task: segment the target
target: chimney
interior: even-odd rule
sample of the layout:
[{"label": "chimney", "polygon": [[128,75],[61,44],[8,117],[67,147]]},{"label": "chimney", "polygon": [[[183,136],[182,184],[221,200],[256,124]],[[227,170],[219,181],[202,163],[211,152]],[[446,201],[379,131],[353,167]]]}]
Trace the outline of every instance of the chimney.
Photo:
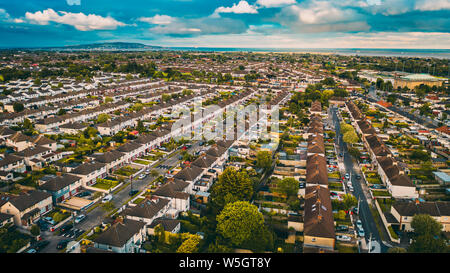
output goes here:
[{"label": "chimney", "polygon": [[117,217],[115,222],[118,223],[119,223],[123,224],[124,220],[123,216],[119,216]]},{"label": "chimney", "polygon": [[321,222],[322,220],[322,215],[320,214],[317,216],[318,222]]}]

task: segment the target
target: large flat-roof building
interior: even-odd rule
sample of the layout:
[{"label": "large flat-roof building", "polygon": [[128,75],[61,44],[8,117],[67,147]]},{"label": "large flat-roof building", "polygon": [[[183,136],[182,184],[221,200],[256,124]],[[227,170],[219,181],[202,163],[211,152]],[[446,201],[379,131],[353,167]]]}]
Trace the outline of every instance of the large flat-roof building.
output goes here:
[{"label": "large flat-roof building", "polygon": [[398,88],[398,87],[402,88],[407,87],[410,89],[414,89],[417,86],[421,86],[419,85],[424,84],[432,87],[433,86],[441,86],[445,79],[442,79],[434,77],[428,74],[411,74],[409,75],[396,78],[395,77],[394,84],[394,89]]}]

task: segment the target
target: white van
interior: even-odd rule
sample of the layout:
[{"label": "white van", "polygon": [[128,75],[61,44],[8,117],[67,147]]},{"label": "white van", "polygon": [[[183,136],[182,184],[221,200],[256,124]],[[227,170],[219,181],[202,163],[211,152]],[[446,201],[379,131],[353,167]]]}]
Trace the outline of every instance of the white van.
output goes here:
[{"label": "white van", "polygon": [[105,203],[111,201],[113,197],[111,194],[106,195],[102,200],[102,203]]}]

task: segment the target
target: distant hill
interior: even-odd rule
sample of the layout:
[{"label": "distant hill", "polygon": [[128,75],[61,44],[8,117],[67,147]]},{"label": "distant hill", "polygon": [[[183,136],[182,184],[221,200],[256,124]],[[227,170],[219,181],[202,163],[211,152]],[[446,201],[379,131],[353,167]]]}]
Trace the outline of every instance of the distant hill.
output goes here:
[{"label": "distant hill", "polygon": [[139,43],[117,42],[109,42],[105,43],[98,43],[79,45],[66,46],[58,47],[54,47],[40,48],[40,49],[60,51],[135,51],[156,50],[163,49],[163,47],[147,45]]}]

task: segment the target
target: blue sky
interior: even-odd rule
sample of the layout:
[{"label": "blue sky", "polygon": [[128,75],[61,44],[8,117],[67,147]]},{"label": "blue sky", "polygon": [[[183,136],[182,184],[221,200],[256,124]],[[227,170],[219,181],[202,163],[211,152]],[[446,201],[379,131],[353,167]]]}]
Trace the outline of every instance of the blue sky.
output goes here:
[{"label": "blue sky", "polygon": [[48,0],[22,1],[0,0],[0,47],[56,46],[115,41],[140,42],[151,45],[170,46],[295,48],[450,48],[450,0],[246,0],[114,0]]}]

